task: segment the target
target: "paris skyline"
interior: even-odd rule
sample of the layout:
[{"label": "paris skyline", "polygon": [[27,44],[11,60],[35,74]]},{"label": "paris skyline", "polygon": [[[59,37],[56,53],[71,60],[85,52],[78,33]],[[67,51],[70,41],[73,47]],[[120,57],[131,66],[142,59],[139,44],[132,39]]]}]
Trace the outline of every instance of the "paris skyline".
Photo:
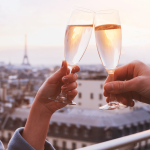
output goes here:
[{"label": "paris skyline", "polygon": [[[64,34],[66,26],[71,10],[74,6],[87,8],[96,11],[103,9],[114,9],[119,10],[122,27],[122,33],[123,37],[122,44],[122,53],[120,63],[123,64],[133,60],[138,59],[145,62],[150,64],[148,58],[150,46],[150,22],[147,18],[148,14],[150,14],[149,6],[150,2],[145,0],[112,0],[108,0],[104,1],[100,0],[87,0],[89,1],[81,0],[65,0],[63,1],[59,0],[53,1],[43,0],[12,0],[0,0],[0,16],[1,20],[0,27],[0,61],[16,63],[21,64],[23,59],[24,53],[24,36],[26,33],[28,37],[27,42],[27,48],[29,60],[32,64],[60,64],[64,57],[63,50],[64,38]],[[89,45],[83,58],[80,63],[83,64],[97,64],[101,63],[97,53],[95,41],[94,32],[93,33]]]}]

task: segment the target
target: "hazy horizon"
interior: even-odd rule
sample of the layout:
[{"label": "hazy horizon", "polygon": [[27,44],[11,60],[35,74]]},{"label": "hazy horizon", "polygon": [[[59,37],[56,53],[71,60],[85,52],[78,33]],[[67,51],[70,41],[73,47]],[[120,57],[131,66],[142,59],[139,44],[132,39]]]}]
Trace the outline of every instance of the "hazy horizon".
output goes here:
[{"label": "hazy horizon", "polygon": [[[28,49],[28,56],[30,64],[34,66],[35,65],[43,65],[47,66],[56,65],[61,65],[62,60],[65,60],[63,46],[53,47],[55,46],[51,47],[47,47],[41,48],[42,47],[37,48],[31,47],[33,48]],[[147,64],[150,64],[149,56],[150,52],[149,50],[149,46],[146,47],[140,46],[136,48],[133,46],[129,46],[131,47],[123,47],[122,49],[120,58],[119,63],[120,65],[126,64],[134,60],[139,60]],[[10,63],[11,61],[11,64],[21,64],[23,60],[24,52],[23,50],[14,50],[6,51],[4,49],[3,53],[0,54],[0,62]],[[78,64],[86,65],[95,64],[93,65],[101,64],[101,61],[98,54],[96,46],[92,45],[94,46],[89,45],[85,53],[82,58]],[[11,53],[11,57],[8,57],[8,53]],[[12,53],[11,51],[12,51],[14,52]]]}]

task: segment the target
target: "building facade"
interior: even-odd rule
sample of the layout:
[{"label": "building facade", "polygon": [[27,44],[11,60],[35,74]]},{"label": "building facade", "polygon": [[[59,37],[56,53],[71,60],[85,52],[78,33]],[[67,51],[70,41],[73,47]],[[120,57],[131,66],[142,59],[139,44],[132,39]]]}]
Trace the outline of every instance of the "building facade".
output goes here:
[{"label": "building facade", "polygon": [[[49,128],[46,139],[58,150],[72,150],[83,147],[98,143],[125,136],[146,130],[150,129],[150,113],[146,110],[142,108],[129,113],[109,113],[106,111],[101,111],[93,109],[66,108],[64,108],[54,113],[49,124]],[[23,109],[17,108],[12,113],[7,115],[1,124],[0,137],[3,142],[8,143],[14,132],[17,128],[25,126],[26,121],[30,110],[28,107]],[[144,142],[149,142],[148,140]]]}]

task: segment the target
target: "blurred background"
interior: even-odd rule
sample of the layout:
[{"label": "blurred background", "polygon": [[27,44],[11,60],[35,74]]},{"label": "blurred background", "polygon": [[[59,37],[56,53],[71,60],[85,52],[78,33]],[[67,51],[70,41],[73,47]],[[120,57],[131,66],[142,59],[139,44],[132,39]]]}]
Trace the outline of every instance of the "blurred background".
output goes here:
[{"label": "blurred background", "polygon": [[[80,0],[0,0],[0,137],[6,147],[15,130],[19,127],[24,126],[26,122],[30,108],[33,102],[37,91],[45,80],[45,79],[58,70],[64,57],[64,35],[68,19],[71,11],[73,7],[82,7],[96,11],[108,9],[114,9],[119,11],[122,29],[122,50],[119,65],[123,65],[134,60],[139,60],[149,65],[150,61],[149,57],[150,53],[150,21],[149,17],[150,13],[150,1],[146,0]],[[77,105],[73,107],[69,106],[55,113],[50,123],[47,140],[51,142],[57,150],[70,150],[110,140],[146,130],[150,128],[150,123],[149,106],[138,101],[133,108],[127,108],[123,110],[105,111],[99,111],[98,108],[106,103],[105,98],[103,95],[103,87],[107,74],[102,65],[97,52],[94,33],[93,31],[89,45],[82,59],[79,63],[81,70],[78,74],[78,89],[79,93],[75,99]],[[149,149],[149,141],[147,140],[144,144],[138,143],[135,149]]]},{"label": "blurred background", "polygon": [[[122,44],[122,53],[120,61],[121,65],[136,59],[149,63],[148,55],[149,51],[150,44],[149,40],[150,32],[150,20],[147,18],[150,12],[149,7],[149,1],[145,0],[112,0],[114,1],[108,0],[103,1],[101,0],[75,0],[54,0],[56,1],[47,0],[0,0],[0,61],[11,62],[15,64],[19,64],[22,60],[24,52],[24,35],[27,34],[28,50],[30,61],[32,65],[41,65],[60,64],[64,56],[63,52],[64,38],[64,34],[68,19],[71,11],[73,7],[81,7],[90,9],[96,11],[107,9],[115,9],[119,11],[122,27],[122,33],[123,37]],[[99,64],[101,63],[96,51],[94,32],[93,33],[88,48],[83,58],[80,63],[83,64]]]}]

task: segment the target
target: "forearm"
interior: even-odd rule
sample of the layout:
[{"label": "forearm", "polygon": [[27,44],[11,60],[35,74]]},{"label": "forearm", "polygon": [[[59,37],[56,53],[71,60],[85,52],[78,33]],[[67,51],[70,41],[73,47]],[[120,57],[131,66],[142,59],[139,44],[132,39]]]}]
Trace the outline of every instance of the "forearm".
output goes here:
[{"label": "forearm", "polygon": [[26,124],[22,135],[25,140],[34,148],[37,150],[44,150],[44,145],[47,134],[47,133],[49,126],[50,119],[52,115],[45,112],[43,106],[37,102],[35,101],[32,106],[29,114],[28,119]]}]

